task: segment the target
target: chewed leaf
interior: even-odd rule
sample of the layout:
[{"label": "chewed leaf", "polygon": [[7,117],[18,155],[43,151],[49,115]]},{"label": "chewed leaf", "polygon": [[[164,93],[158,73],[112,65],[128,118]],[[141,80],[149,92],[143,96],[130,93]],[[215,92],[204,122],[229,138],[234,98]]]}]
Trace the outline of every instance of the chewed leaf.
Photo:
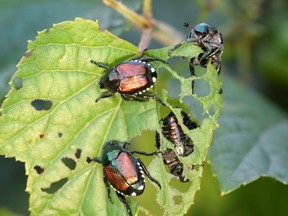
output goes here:
[{"label": "chewed leaf", "polygon": [[[74,214],[85,211],[87,215],[92,215],[96,212],[103,212],[103,206],[112,204],[106,198],[107,194],[102,191],[103,198],[99,199],[102,193],[95,193],[101,189],[95,189],[95,175],[103,175],[99,170],[100,164],[87,164],[86,158],[99,156],[103,144],[108,140],[114,139],[126,141],[147,129],[154,130],[158,129],[159,122],[155,101],[141,102],[125,101],[117,94],[109,99],[103,100],[96,104],[95,99],[100,96],[101,91],[98,86],[99,79],[103,73],[103,69],[91,64],[89,60],[96,60],[113,66],[123,61],[139,55],[139,50],[134,46],[118,38],[107,31],[101,31],[97,22],[79,19],[72,22],[65,22],[55,25],[48,31],[40,32],[35,41],[29,41],[29,55],[25,54],[18,65],[18,69],[11,82],[11,90],[3,104],[0,122],[1,133],[0,142],[0,151],[8,157],[13,157],[26,163],[26,172],[28,176],[27,190],[30,194],[30,209],[32,215],[65,214]],[[127,211],[120,202],[117,208],[107,208],[107,215],[115,214],[112,211]],[[92,201],[86,197],[91,197]],[[137,111],[137,115],[133,114]]]},{"label": "chewed leaf", "polygon": [[[25,162],[26,172],[28,176],[27,190],[30,194],[30,207],[31,215],[107,215],[126,214],[125,206],[118,200],[114,190],[111,194],[113,204],[109,201],[103,180],[102,165],[91,161],[91,159],[100,155],[104,143],[110,140],[130,141],[134,137],[146,130],[161,132],[160,117],[160,110],[170,109],[176,113],[177,117],[181,118],[180,109],[175,109],[169,102],[169,91],[158,87],[158,83],[162,80],[157,80],[155,93],[166,103],[166,109],[154,100],[143,102],[125,100],[117,93],[111,97],[95,102],[104,90],[100,89],[98,84],[101,76],[105,73],[105,69],[91,63],[91,60],[113,67],[122,62],[140,55],[140,51],[133,45],[115,36],[107,31],[101,31],[97,22],[80,19],[54,25],[52,29],[40,32],[35,41],[29,42],[27,51],[17,66],[18,68],[10,83],[11,88],[1,108],[0,127],[1,132],[0,141],[0,152],[8,157],[14,157],[18,160]],[[193,98],[199,103],[203,110],[203,116],[197,129],[191,131],[181,123],[183,130],[193,141],[195,146],[193,154],[179,159],[184,165],[184,173],[190,181],[185,192],[180,191],[169,183],[176,178],[168,173],[160,157],[155,157],[148,169],[153,177],[159,181],[164,187],[166,183],[170,185],[157,191],[156,201],[163,209],[164,215],[183,215],[193,203],[195,192],[200,188],[200,178],[202,174],[202,162],[205,158],[212,139],[212,132],[217,126],[217,119],[220,113],[222,98],[218,91],[221,87],[220,79],[212,65],[209,64],[205,74],[198,78],[207,82],[210,90],[206,95],[191,95],[191,81],[196,78],[184,78],[163,62],[150,62],[157,71],[161,67],[174,79],[178,80],[181,84],[181,91],[179,95],[179,101],[187,97]],[[149,50],[144,56],[169,60],[168,47],[158,50]],[[196,56],[201,52],[200,47],[191,46],[182,50],[176,51],[173,55]],[[133,213],[137,213],[140,209],[147,214],[151,214],[151,209],[145,208],[132,197],[127,199]]]},{"label": "chewed leaf", "polygon": [[[159,180],[162,185],[166,185],[157,194],[157,201],[160,206],[163,206],[163,215],[181,215],[185,214],[194,202],[194,198],[196,191],[200,189],[200,182],[203,168],[202,165],[207,155],[208,149],[212,141],[213,135],[213,130],[218,127],[217,119],[219,118],[222,105],[222,95],[220,91],[222,88],[221,78],[213,65],[209,63],[203,74],[197,77],[182,77],[178,72],[167,66],[165,69],[170,73],[172,78],[178,80],[180,83],[180,93],[178,97],[181,104],[184,98],[192,98],[202,107],[202,118],[199,127],[190,131],[179,119],[182,119],[179,109],[171,107],[170,108],[175,114],[181,127],[188,136],[193,140],[194,146],[194,152],[187,157],[178,157],[181,163],[183,163],[183,172],[185,177],[190,180],[190,183],[182,183],[177,179],[176,183],[172,180],[176,179],[175,176],[171,175],[163,163],[159,158],[155,158],[149,167],[152,176]],[[198,46],[194,51],[195,46],[191,43],[184,43],[185,47],[182,49],[173,51],[173,56],[184,56],[189,57],[187,60],[187,69],[189,64],[189,58],[198,56],[201,50]],[[209,87],[209,92],[203,96],[200,94],[192,94],[191,82],[196,79],[204,81]],[[170,58],[166,55],[171,47],[168,48],[150,51],[155,56],[160,57],[165,59]],[[160,139],[162,140],[161,149],[164,149],[173,147],[170,142],[166,141],[160,131]],[[166,100],[174,89],[167,88],[162,90],[163,99],[167,104]],[[184,107],[187,105],[191,115],[193,116],[196,108],[189,104],[183,103]],[[183,184],[186,184],[186,190],[184,191],[179,190],[175,185],[181,188]]]}]

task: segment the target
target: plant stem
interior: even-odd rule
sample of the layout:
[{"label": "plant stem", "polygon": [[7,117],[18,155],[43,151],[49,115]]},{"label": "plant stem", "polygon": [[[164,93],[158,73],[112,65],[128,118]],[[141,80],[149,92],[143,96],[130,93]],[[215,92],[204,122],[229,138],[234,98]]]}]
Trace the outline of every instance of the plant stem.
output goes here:
[{"label": "plant stem", "polygon": [[103,2],[105,5],[110,7],[116,10],[117,11],[126,18],[138,28],[144,28],[148,26],[148,23],[146,19],[128,8],[120,2],[116,0],[103,0]]},{"label": "plant stem", "polygon": [[153,27],[152,13],[151,8],[151,0],[143,0],[143,15],[148,24],[148,26],[144,29],[142,29],[142,33],[141,38],[139,42],[138,47],[141,51],[145,50],[149,45],[151,40]]},{"label": "plant stem", "polygon": [[151,4],[151,0],[143,0],[143,14],[145,18],[149,20],[150,19],[151,21],[152,17],[152,11]]},{"label": "plant stem", "polygon": [[143,0],[143,16],[136,13],[128,8],[120,2],[116,0],[103,0],[104,4],[116,10],[133,24],[135,28],[142,32],[143,34],[139,43],[139,49],[142,50],[148,47],[150,42],[151,38],[153,38],[162,44],[167,45],[176,44],[183,40],[184,40],[184,36],[178,31],[171,26],[163,22],[157,21],[152,18],[151,5],[151,0]]}]

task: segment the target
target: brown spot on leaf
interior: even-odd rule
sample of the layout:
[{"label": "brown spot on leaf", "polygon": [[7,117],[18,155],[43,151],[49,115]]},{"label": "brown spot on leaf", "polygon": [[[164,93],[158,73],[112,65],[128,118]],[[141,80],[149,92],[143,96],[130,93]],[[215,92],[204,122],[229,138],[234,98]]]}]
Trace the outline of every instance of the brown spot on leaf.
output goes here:
[{"label": "brown spot on leaf", "polygon": [[26,58],[30,58],[33,54],[34,52],[30,50],[28,50],[28,51],[24,53],[24,57]]}]

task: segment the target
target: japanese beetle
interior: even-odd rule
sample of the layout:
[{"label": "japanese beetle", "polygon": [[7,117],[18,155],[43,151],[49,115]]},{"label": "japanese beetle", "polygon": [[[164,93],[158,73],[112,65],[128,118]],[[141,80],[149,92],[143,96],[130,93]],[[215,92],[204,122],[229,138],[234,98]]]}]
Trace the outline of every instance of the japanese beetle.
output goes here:
[{"label": "japanese beetle", "polygon": [[[173,149],[167,148],[166,150],[162,152],[162,157],[164,164],[166,164],[168,167],[171,174],[175,176],[182,182],[186,182],[190,181],[183,175],[183,164],[179,159],[175,153]],[[161,142],[160,136],[158,132],[156,132],[156,145],[160,150]]]},{"label": "japanese beetle", "polygon": [[[162,133],[167,140],[174,144],[175,151],[171,149],[167,148],[162,154],[162,158],[164,163],[169,167],[170,173],[176,176],[181,182],[185,182],[189,181],[183,174],[183,163],[179,160],[178,156],[182,156],[185,157],[191,154],[194,150],[194,146],[193,142],[189,136],[185,134],[179,124],[175,114],[171,111],[164,119],[162,119],[163,123],[162,128]],[[181,110],[181,114],[183,119],[183,124],[190,130],[195,129],[198,125],[190,119],[187,113]],[[156,147],[160,150],[161,142],[160,135],[156,131]]]},{"label": "japanese beetle", "polygon": [[155,84],[157,79],[157,75],[156,71],[149,62],[159,61],[168,64],[165,61],[157,58],[142,58],[144,54],[145,49],[141,55],[141,56],[132,59],[121,63],[115,66],[114,68],[104,64],[96,62],[93,60],[89,61],[98,66],[107,70],[105,74],[100,78],[99,85],[100,89],[105,89],[108,91],[103,93],[100,97],[96,99],[96,102],[100,101],[101,99],[113,96],[116,92],[120,93],[123,99],[127,100],[146,101],[150,99],[154,99],[161,104],[165,106],[165,105],[157,96],[152,93],[147,91]]},{"label": "japanese beetle", "polygon": [[[162,119],[163,124],[162,125],[162,133],[167,140],[168,140],[175,145],[174,146],[176,153],[180,156],[186,157],[187,156],[191,154],[194,150],[194,146],[193,142],[189,136],[183,132],[182,128],[181,127],[178,122],[176,115],[171,111],[164,119]],[[195,129],[197,126],[195,122],[192,122],[188,115],[188,114],[181,110],[181,114],[183,119],[183,124],[190,130]]]},{"label": "japanese beetle", "polygon": [[[185,27],[191,28],[191,30],[187,36],[185,40],[178,44],[176,46],[169,50],[169,54],[170,53],[182,45],[187,42],[193,42],[197,46],[201,47],[203,49],[204,53],[199,54],[198,56],[190,59],[189,62],[189,67],[191,76],[195,76],[194,66],[198,65],[206,68],[210,59],[212,64],[216,69],[219,76],[221,69],[221,56],[224,50],[223,39],[222,34],[213,26],[206,23],[200,23],[194,27],[189,25],[188,23],[184,23]],[[194,83],[192,80],[192,94],[194,89]]]},{"label": "japanese beetle", "polygon": [[110,191],[110,186],[115,190],[118,198],[125,206],[129,215],[132,216],[131,210],[127,201],[124,196],[137,196],[142,194],[145,188],[144,172],[148,178],[159,186],[161,190],[161,186],[159,182],[151,176],[141,160],[138,158],[136,158],[132,155],[135,153],[148,156],[154,155],[158,152],[149,153],[138,151],[129,151],[125,149],[125,146],[130,143],[113,140],[107,142],[104,146],[100,158],[92,159],[95,161],[103,165],[103,176],[104,182],[107,188],[108,197],[111,202]]}]

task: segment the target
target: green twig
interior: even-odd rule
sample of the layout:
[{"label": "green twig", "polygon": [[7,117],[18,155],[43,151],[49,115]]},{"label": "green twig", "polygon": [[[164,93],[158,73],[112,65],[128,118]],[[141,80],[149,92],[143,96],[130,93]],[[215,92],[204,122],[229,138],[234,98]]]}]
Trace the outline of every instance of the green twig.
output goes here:
[{"label": "green twig", "polygon": [[116,10],[117,11],[132,23],[137,27],[141,29],[144,28],[145,28],[149,25],[146,19],[133,11],[120,2],[116,0],[103,0],[103,2],[105,5],[110,7]]},{"label": "green twig", "polygon": [[151,5],[151,0],[143,0],[143,16],[136,13],[124,5],[120,2],[116,0],[103,0],[104,4],[116,10],[133,24],[133,26],[143,33],[142,37],[139,44],[139,49],[143,50],[149,46],[150,39],[153,38],[161,43],[161,44],[166,45],[176,44],[180,41],[184,39],[184,36],[178,31],[171,26],[163,22],[157,21],[152,18]]}]

